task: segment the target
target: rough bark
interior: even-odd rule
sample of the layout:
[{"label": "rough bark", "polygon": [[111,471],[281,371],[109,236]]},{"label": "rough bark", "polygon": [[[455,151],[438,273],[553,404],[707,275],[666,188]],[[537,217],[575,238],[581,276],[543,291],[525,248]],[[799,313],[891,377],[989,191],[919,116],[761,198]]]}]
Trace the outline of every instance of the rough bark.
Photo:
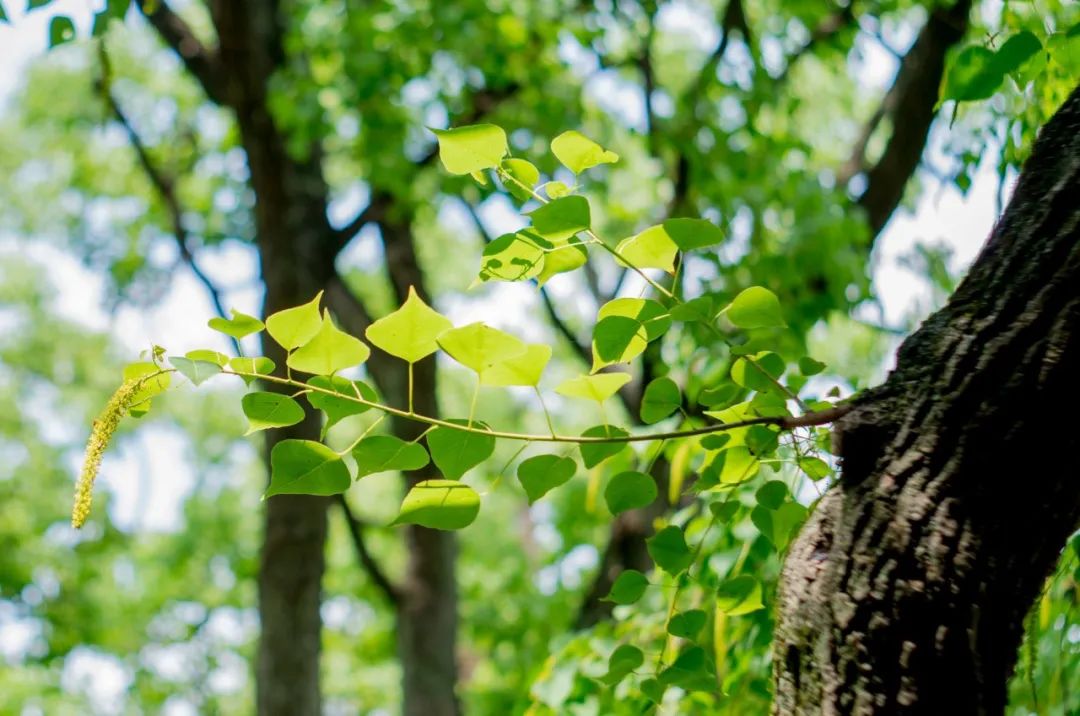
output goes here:
[{"label": "rough bark", "polygon": [[882,386],[869,392],[839,424],[837,447],[842,459],[842,478],[821,501],[789,553],[782,579],[774,648],[775,714],[1002,714],[1006,704],[1006,683],[1015,665],[1024,616],[1056,562],[1068,535],[1080,525],[1080,491],[1076,486],[1078,434],[1062,410],[1080,398],[1080,192],[1080,88],[1041,133],[1010,204],[969,273],[945,308],[928,319],[900,348],[896,368]]}]

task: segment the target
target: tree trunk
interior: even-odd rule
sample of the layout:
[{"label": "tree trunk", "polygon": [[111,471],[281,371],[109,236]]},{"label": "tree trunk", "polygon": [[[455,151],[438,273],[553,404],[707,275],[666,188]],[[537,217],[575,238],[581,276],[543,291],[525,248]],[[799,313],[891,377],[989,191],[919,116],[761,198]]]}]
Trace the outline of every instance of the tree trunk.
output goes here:
[{"label": "tree trunk", "polygon": [[837,427],[836,449],[842,460],[842,477],[821,501],[791,549],[783,573],[774,646],[775,714],[1002,714],[1006,704],[1006,683],[1015,665],[1025,615],[1054,566],[1070,533],[1080,524],[1080,489],[1076,486],[1078,433],[1063,413],[1080,398],[1080,122],[1080,92],[1078,88],[1041,133],[1008,208],[973,267],[946,307],[927,320],[900,348],[896,368],[883,385],[865,394]]}]

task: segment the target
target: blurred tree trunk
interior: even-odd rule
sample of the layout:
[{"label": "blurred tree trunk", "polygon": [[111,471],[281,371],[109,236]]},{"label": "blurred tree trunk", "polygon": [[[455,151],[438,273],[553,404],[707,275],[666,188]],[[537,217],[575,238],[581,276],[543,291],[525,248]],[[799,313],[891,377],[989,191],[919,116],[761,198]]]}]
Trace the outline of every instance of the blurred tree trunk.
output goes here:
[{"label": "blurred tree trunk", "polygon": [[896,369],[882,386],[867,393],[837,427],[837,448],[843,467],[841,479],[823,498],[789,553],[782,579],[774,651],[777,714],[1003,714],[1006,703],[1006,683],[1015,666],[1024,617],[1056,563],[1068,536],[1080,525],[1080,493],[1075,456],[1080,443],[1073,421],[1057,411],[1080,398],[1080,107],[1079,88],[1042,131],[1009,206],[968,275],[949,302],[901,346]]}]

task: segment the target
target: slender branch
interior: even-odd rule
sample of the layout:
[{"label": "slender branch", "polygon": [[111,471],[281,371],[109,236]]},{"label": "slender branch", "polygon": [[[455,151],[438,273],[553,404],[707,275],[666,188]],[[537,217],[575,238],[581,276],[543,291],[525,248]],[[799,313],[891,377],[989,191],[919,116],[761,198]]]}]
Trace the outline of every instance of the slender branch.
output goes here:
[{"label": "slender branch", "polygon": [[338,494],[335,499],[341,509],[360,564],[368,574],[374,584],[384,595],[390,604],[395,606],[399,603],[401,596],[401,589],[391,581],[367,548],[363,535],[364,524],[353,512],[344,494]]},{"label": "slender branch", "polygon": [[136,0],[136,5],[166,44],[178,55],[185,66],[198,81],[209,98],[218,105],[229,106],[225,70],[216,48],[207,47],[198,39],[187,22],[174,11],[165,0]]},{"label": "slender branch", "polygon": [[[181,258],[197,279],[207,290],[215,311],[220,317],[228,319],[230,315],[226,312],[219,290],[212,280],[199,268],[189,245],[189,235],[183,223],[183,212],[175,187],[175,180],[156,166],[147,148],[130,120],[123,111],[111,88],[111,67],[103,39],[99,44],[102,75],[97,85],[101,95],[112,115],[124,130],[142,168],[161,199],[169,215],[174,239]],[[231,340],[238,356],[243,354],[238,338],[232,336]]]},{"label": "slender branch", "polygon": [[703,426],[691,429],[632,435],[617,435],[592,437],[554,434],[532,434],[495,430],[452,422],[389,406],[378,402],[305,383],[295,379],[230,369],[220,371],[225,375],[233,375],[243,378],[251,378],[298,388],[352,402],[404,419],[436,427],[448,428],[462,432],[487,435],[493,438],[534,442],[585,444],[644,442],[658,440],[671,440],[704,435],[757,425],[774,425],[784,430],[831,423],[851,411],[855,406],[851,403],[844,403],[824,410],[810,412],[800,416],[769,416]]}]

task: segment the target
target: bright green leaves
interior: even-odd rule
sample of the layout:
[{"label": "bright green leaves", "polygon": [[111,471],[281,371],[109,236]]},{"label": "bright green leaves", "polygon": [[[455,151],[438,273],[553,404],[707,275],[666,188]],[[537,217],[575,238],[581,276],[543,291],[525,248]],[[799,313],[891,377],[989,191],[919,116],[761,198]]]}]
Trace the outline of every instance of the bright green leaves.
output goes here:
[{"label": "bright green leaves", "polygon": [[689,251],[713,246],[723,242],[724,236],[722,231],[712,223],[703,219],[681,218],[667,220],[661,224],[650,227],[632,237],[622,240],[615,249],[625,263],[637,268],[657,268],[674,274],[676,257],[679,251]]},{"label": "bright green leaves", "polygon": [[542,287],[549,279],[558,274],[575,270],[586,264],[588,253],[583,242],[575,237],[561,242],[552,242],[555,248],[546,252],[542,269],[536,278],[538,285]]},{"label": "bright green leaves", "polygon": [[643,422],[647,424],[653,424],[665,419],[680,408],[682,403],[682,398],[678,387],[674,381],[667,377],[660,377],[650,382],[646,387],[641,401],[640,416]]},{"label": "bright green leaves", "polygon": [[150,410],[152,398],[163,392],[169,387],[171,380],[171,374],[162,371],[161,367],[152,362],[138,362],[127,365],[123,370],[123,378],[124,382],[145,378],[136,393],[132,397],[128,413],[135,418],[139,418],[143,416]]},{"label": "bright green leaves", "polygon": [[704,627],[707,620],[707,615],[702,609],[692,609],[691,610],[673,615],[668,624],[667,631],[674,636],[694,640]]},{"label": "bright green leaves", "polygon": [[437,338],[443,333],[452,328],[452,322],[427,305],[416,293],[414,288],[410,286],[408,297],[401,307],[392,313],[376,321],[366,329],[365,335],[371,343],[385,352],[413,364],[438,350]]},{"label": "bright green leaves", "polygon": [[263,330],[264,324],[257,318],[237,311],[231,310],[231,319],[216,317],[209,320],[208,326],[212,329],[234,338],[240,339]]},{"label": "bright green leaves", "polygon": [[498,167],[509,151],[506,134],[500,127],[489,124],[480,124],[444,130],[432,129],[438,140],[440,159],[448,172],[459,175],[471,174]]},{"label": "bright green leaves", "polygon": [[197,386],[221,372],[221,367],[218,363],[205,360],[201,360],[184,357],[170,357],[169,360],[173,367]]},{"label": "bright green leaves", "polygon": [[544,265],[544,248],[551,248],[551,244],[538,237],[534,239],[523,232],[505,234],[486,245],[483,251],[479,279],[483,281],[495,280],[508,281],[519,281],[531,279],[539,275]]},{"label": "bright green leaves", "polygon": [[52,48],[68,42],[74,39],[76,35],[75,28],[72,20],[68,17],[64,15],[56,15],[51,20],[49,24],[49,47]]},{"label": "bright green leaves", "polygon": [[228,357],[220,352],[206,349],[198,349],[187,352],[184,357],[193,361],[201,361],[214,363],[222,369],[228,362]]},{"label": "bright green leaves", "polygon": [[294,425],[302,421],[305,415],[304,410],[297,401],[290,397],[279,393],[258,391],[250,393],[243,396],[241,403],[243,411],[249,422],[249,427],[247,434],[270,428],[278,428]]},{"label": "bright green leaves", "polygon": [[649,584],[648,580],[645,575],[637,570],[628,569],[621,572],[614,582],[608,594],[604,600],[623,605],[635,603],[642,597]]},{"label": "bright green leaves", "polygon": [[745,329],[750,329],[785,326],[782,316],[780,302],[774,293],[760,286],[753,286],[742,291],[735,298],[724,310],[731,323],[737,327]]},{"label": "bright green leaves", "polygon": [[281,494],[331,495],[341,493],[348,489],[351,481],[348,469],[338,454],[326,446],[314,441],[289,439],[277,443],[271,451],[271,482],[263,498]]},{"label": "bright green leaves", "polygon": [[605,149],[579,132],[571,130],[562,133],[551,142],[551,150],[558,160],[573,173],[578,174],[590,168],[601,164],[617,162],[619,158],[617,154]]},{"label": "bright green leaves", "polygon": [[[427,442],[433,461],[445,477],[455,480],[460,479],[465,473],[491,456],[495,446],[495,438],[487,434],[440,426],[427,433]],[[473,429],[486,430],[488,426],[474,420],[471,424]],[[464,426],[470,425],[469,421],[457,419],[447,421]]]},{"label": "bright green leaves", "polygon": [[658,493],[655,481],[649,475],[635,471],[627,471],[616,474],[609,482],[604,493],[605,501],[611,513],[616,514],[629,510],[644,507],[652,503],[656,498]]},{"label": "bright green leaves", "polygon": [[620,388],[630,382],[631,377],[628,373],[612,372],[592,375],[584,375],[564,381],[556,388],[556,392],[567,397],[579,398],[602,402],[614,395]]},{"label": "bright green leaves", "polygon": [[428,480],[420,482],[410,489],[403,501],[398,515],[393,524],[414,524],[434,529],[453,530],[464,528],[474,521],[479,511],[480,503],[479,495],[470,487],[454,480]]},{"label": "bright green leaves", "polygon": [[429,464],[429,455],[422,445],[414,442],[407,442],[393,436],[379,435],[363,439],[353,447],[352,454],[358,467],[357,478],[384,471],[407,471],[420,469]]},{"label": "bright green leaves", "polygon": [[237,357],[229,360],[228,367],[233,372],[245,374],[240,376],[245,383],[249,385],[256,379],[254,376],[272,374],[276,367],[274,363],[271,359],[264,357]]},{"label": "bright green leaves", "polygon": [[675,661],[658,675],[657,679],[661,687],[674,686],[690,691],[700,690],[705,691],[710,691],[716,688],[714,669],[707,659],[704,649],[699,646],[691,646],[679,654]]},{"label": "bright green leaves", "polygon": [[647,268],[657,268],[673,274],[675,269],[675,261],[678,251],[678,247],[661,225],[657,225],[646,229],[635,236],[622,240],[616,247],[616,251],[623,263],[640,269]]},{"label": "bright green leaves", "polygon": [[731,378],[734,383],[747,389],[760,391],[779,390],[777,381],[787,368],[783,359],[778,354],[771,352],[762,352],[751,356],[742,356],[735,361],[731,370]]},{"label": "bright green leaves", "polygon": [[737,616],[747,614],[764,608],[762,587],[759,581],[750,575],[742,575],[724,581],[719,585],[716,595],[718,611],[729,616]]},{"label": "bright green leaves", "polygon": [[783,551],[802,525],[807,516],[806,508],[795,502],[786,502],[772,507],[761,504],[751,511],[751,520],[758,529],[779,551]]},{"label": "bright green leaves", "polygon": [[521,386],[534,387],[538,385],[543,371],[552,356],[552,347],[542,344],[528,344],[524,353],[510,358],[486,368],[480,375],[480,383],[487,386]]},{"label": "bright green leaves", "polygon": [[515,336],[478,322],[461,327],[448,330],[439,335],[437,344],[454,359],[479,374],[497,364],[526,353],[526,344]]},{"label": "bright green leaves", "polygon": [[960,102],[987,99],[997,92],[1008,74],[1016,71],[1042,49],[1042,44],[1034,34],[1028,31],[1023,31],[1009,37],[996,52],[982,46],[969,46],[960,51],[949,64],[941,89],[941,101],[954,100]]},{"label": "bright green leaves", "polygon": [[663,221],[662,228],[673,243],[683,252],[707,248],[718,245],[724,241],[724,234],[716,225],[704,219],[686,218],[674,218]]},{"label": "bright green leaves", "polygon": [[534,230],[550,242],[557,242],[569,239],[578,233],[589,229],[591,222],[590,209],[587,199],[581,196],[572,195],[559,198],[541,206],[528,214],[532,221]]},{"label": "bright green leaves", "polygon": [[804,456],[797,459],[797,466],[812,480],[817,481],[829,476],[832,471],[828,463],[819,458],[810,456]]},{"label": "bright green leaves", "polygon": [[760,467],[760,461],[748,447],[742,446],[734,446],[721,450],[702,473],[702,485],[732,485],[747,481],[756,476]]},{"label": "bright green leaves", "polygon": [[661,304],[651,299],[629,298],[620,298],[607,302],[598,312],[598,322],[594,329],[592,346],[593,358],[593,372],[608,365],[629,362],[644,351],[648,343],[662,336],[671,326],[670,316]]},{"label": "bright green leaves", "polygon": [[308,380],[308,385],[318,389],[305,393],[309,403],[315,408],[323,411],[328,416],[323,430],[324,433],[341,420],[347,417],[360,414],[368,410],[369,406],[357,401],[357,397],[370,402],[376,402],[378,397],[374,390],[363,381],[353,381],[340,376],[315,376]]},{"label": "bright green leaves", "polygon": [[689,567],[694,559],[686,542],[682,529],[673,525],[669,525],[647,540],[647,550],[656,565],[671,575],[676,576]]},{"label": "bright green leaves", "polygon": [[283,310],[270,315],[266,320],[265,326],[267,331],[276,342],[288,351],[300,347],[312,339],[321,329],[322,323],[319,305],[322,295],[321,290],[313,300],[300,306]]},{"label": "bright green leaves", "polygon": [[540,174],[537,168],[531,163],[525,160],[516,158],[509,158],[502,161],[499,169],[510,178],[504,183],[507,189],[517,200],[526,201],[532,198],[532,191],[539,180]]},{"label": "bright green leaves", "polygon": [[327,311],[324,315],[320,328],[310,340],[289,355],[287,365],[294,370],[317,375],[330,375],[346,368],[357,366],[367,360],[371,351],[361,340],[336,328]]},{"label": "bright green leaves", "polygon": [[553,455],[538,455],[524,460],[517,469],[517,476],[527,496],[530,506],[554,488],[561,486],[570,480],[576,472],[577,466],[572,458]]},{"label": "bright green leaves", "polygon": [[[611,457],[618,454],[627,448],[627,443],[623,441],[597,442],[581,443],[579,447],[585,467],[590,469]],[[613,425],[598,425],[583,431],[582,437],[598,438],[625,437],[629,434],[623,429]]]}]

